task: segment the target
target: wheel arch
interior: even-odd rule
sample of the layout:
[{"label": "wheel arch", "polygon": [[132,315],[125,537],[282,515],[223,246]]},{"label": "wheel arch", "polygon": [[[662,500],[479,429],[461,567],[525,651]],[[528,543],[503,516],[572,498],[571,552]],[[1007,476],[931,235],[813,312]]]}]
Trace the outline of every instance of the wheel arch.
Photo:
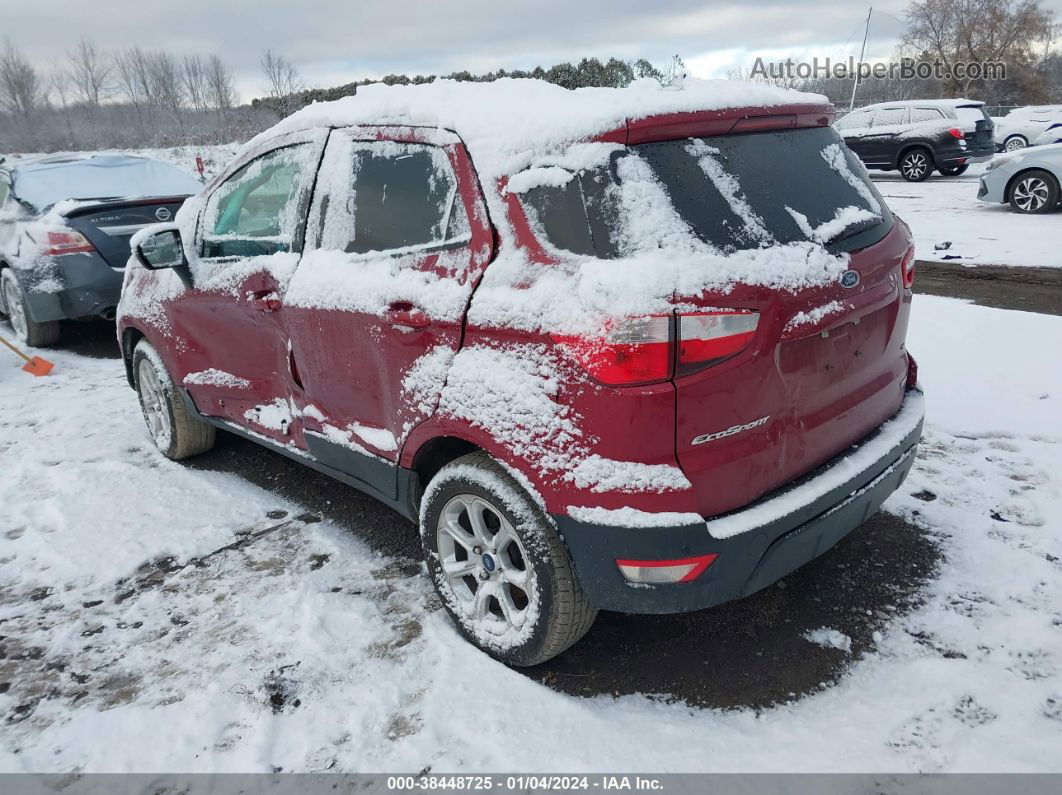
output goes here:
[{"label": "wheel arch", "polygon": [[128,384],[131,388],[135,388],[133,372],[133,352],[138,342],[142,339],[146,339],[147,335],[141,330],[134,326],[128,326],[122,329],[120,337],[120,347],[125,371]]},{"label": "wheel arch", "polygon": [[1003,203],[1009,203],[1011,199],[1013,187],[1021,177],[1033,171],[1038,171],[1046,173],[1055,179],[1056,187],[1062,190],[1062,180],[1050,170],[1040,166],[1029,166],[1016,173],[1010,177],[1005,188]]},{"label": "wheel arch", "polygon": [[921,149],[926,152],[930,160],[931,168],[936,168],[936,159],[934,154],[932,145],[928,142],[924,140],[917,140],[912,142],[906,143],[900,148],[895,159],[893,168],[898,169],[902,160],[906,154],[915,149]]}]

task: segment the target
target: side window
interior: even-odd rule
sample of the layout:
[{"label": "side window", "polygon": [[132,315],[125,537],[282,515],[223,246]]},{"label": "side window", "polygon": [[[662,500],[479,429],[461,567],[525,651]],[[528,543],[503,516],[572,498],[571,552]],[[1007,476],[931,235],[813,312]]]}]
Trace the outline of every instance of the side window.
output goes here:
[{"label": "side window", "polygon": [[344,176],[335,173],[327,176],[328,196],[321,236],[321,247],[356,253],[404,251],[468,241],[470,228],[464,204],[458,194],[455,176],[446,151],[436,146],[383,141],[372,143],[351,142],[346,153],[332,161]]},{"label": "side window", "polygon": [[935,121],[939,121],[944,118],[943,113],[937,109],[931,108],[913,108],[911,111],[911,123],[921,123]]},{"label": "side window", "polygon": [[877,111],[874,115],[874,120],[873,127],[879,127],[904,124],[906,121],[908,112],[906,108],[889,108]]},{"label": "side window", "polygon": [[9,179],[6,174],[0,173],[0,207],[2,209],[10,193],[10,184]]},{"label": "side window", "polygon": [[209,258],[260,256],[293,250],[299,239],[315,163],[310,162],[315,149],[311,144],[300,144],[276,150],[256,159],[237,171],[210,195],[204,212],[203,256]]}]

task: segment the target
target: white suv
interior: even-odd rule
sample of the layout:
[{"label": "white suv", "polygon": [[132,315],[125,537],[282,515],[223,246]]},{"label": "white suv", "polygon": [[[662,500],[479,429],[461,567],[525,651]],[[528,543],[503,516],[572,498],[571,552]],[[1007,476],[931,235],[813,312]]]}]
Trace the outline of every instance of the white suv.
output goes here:
[{"label": "white suv", "polygon": [[1034,144],[1039,136],[1055,123],[1062,122],[1062,105],[1044,105],[1017,108],[1004,117],[997,119],[994,139],[998,150],[1008,152],[1020,150]]}]

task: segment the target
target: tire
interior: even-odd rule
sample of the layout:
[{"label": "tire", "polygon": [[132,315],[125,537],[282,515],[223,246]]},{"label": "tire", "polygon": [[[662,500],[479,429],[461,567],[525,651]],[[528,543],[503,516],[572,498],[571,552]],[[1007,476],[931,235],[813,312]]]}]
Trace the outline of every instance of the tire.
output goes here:
[{"label": "tire", "polygon": [[900,158],[898,165],[901,175],[907,182],[923,182],[930,176],[934,167],[931,153],[923,147],[916,147],[906,151]]},{"label": "tire", "polygon": [[3,291],[3,305],[16,337],[20,342],[29,347],[45,347],[53,345],[60,339],[60,327],[58,321],[37,322],[32,318],[25,294],[11,268],[5,268],[0,275],[0,287]]},{"label": "tire", "polygon": [[172,380],[156,350],[147,342],[142,340],[134,348],[133,359],[134,383],[148,430],[154,443],[163,455],[172,460],[180,460],[208,451],[214,446],[216,431],[214,427],[189,414],[183,400],[174,387]]},{"label": "tire", "polygon": [[512,666],[531,666],[544,662],[568,649],[588,632],[598,612],[588,603],[558,531],[542,509],[511,475],[486,453],[478,452],[460,458],[443,467],[428,485],[420,509],[420,531],[423,551],[435,588],[461,635],[493,657]]},{"label": "tire", "polygon": [[1015,177],[1009,189],[1009,202],[1012,208],[1018,212],[1028,214],[1040,214],[1054,211],[1058,206],[1060,195],[1059,181],[1049,172],[1042,170],[1031,170],[1022,173]]},{"label": "tire", "polygon": [[958,176],[964,173],[968,170],[969,164],[962,164],[962,165],[950,167],[939,167],[938,169],[941,174],[947,176]]},{"label": "tire", "polygon": [[1002,150],[1004,152],[1008,152],[1019,151],[1028,147],[1028,141],[1021,135],[1011,135],[1004,142]]}]

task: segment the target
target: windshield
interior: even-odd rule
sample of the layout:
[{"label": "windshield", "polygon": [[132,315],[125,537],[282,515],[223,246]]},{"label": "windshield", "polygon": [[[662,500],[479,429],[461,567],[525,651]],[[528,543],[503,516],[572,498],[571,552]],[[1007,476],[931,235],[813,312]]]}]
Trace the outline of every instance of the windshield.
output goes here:
[{"label": "windshield", "polygon": [[63,200],[112,199],[189,195],[197,193],[202,187],[201,183],[189,174],[169,164],[145,158],[114,155],[72,160],[28,163],[15,168],[13,172],[13,193],[20,200],[39,210],[43,210]]},{"label": "windshield", "polygon": [[556,249],[601,258],[615,258],[637,254],[655,248],[688,247],[691,236],[715,250],[727,252],[809,241],[821,243],[832,251],[848,251],[871,245],[884,237],[893,224],[891,215],[860,163],[830,127],[687,139],[647,144],[612,152],[607,164],[581,171],[567,180],[546,179],[523,192],[523,202],[543,238]]}]

